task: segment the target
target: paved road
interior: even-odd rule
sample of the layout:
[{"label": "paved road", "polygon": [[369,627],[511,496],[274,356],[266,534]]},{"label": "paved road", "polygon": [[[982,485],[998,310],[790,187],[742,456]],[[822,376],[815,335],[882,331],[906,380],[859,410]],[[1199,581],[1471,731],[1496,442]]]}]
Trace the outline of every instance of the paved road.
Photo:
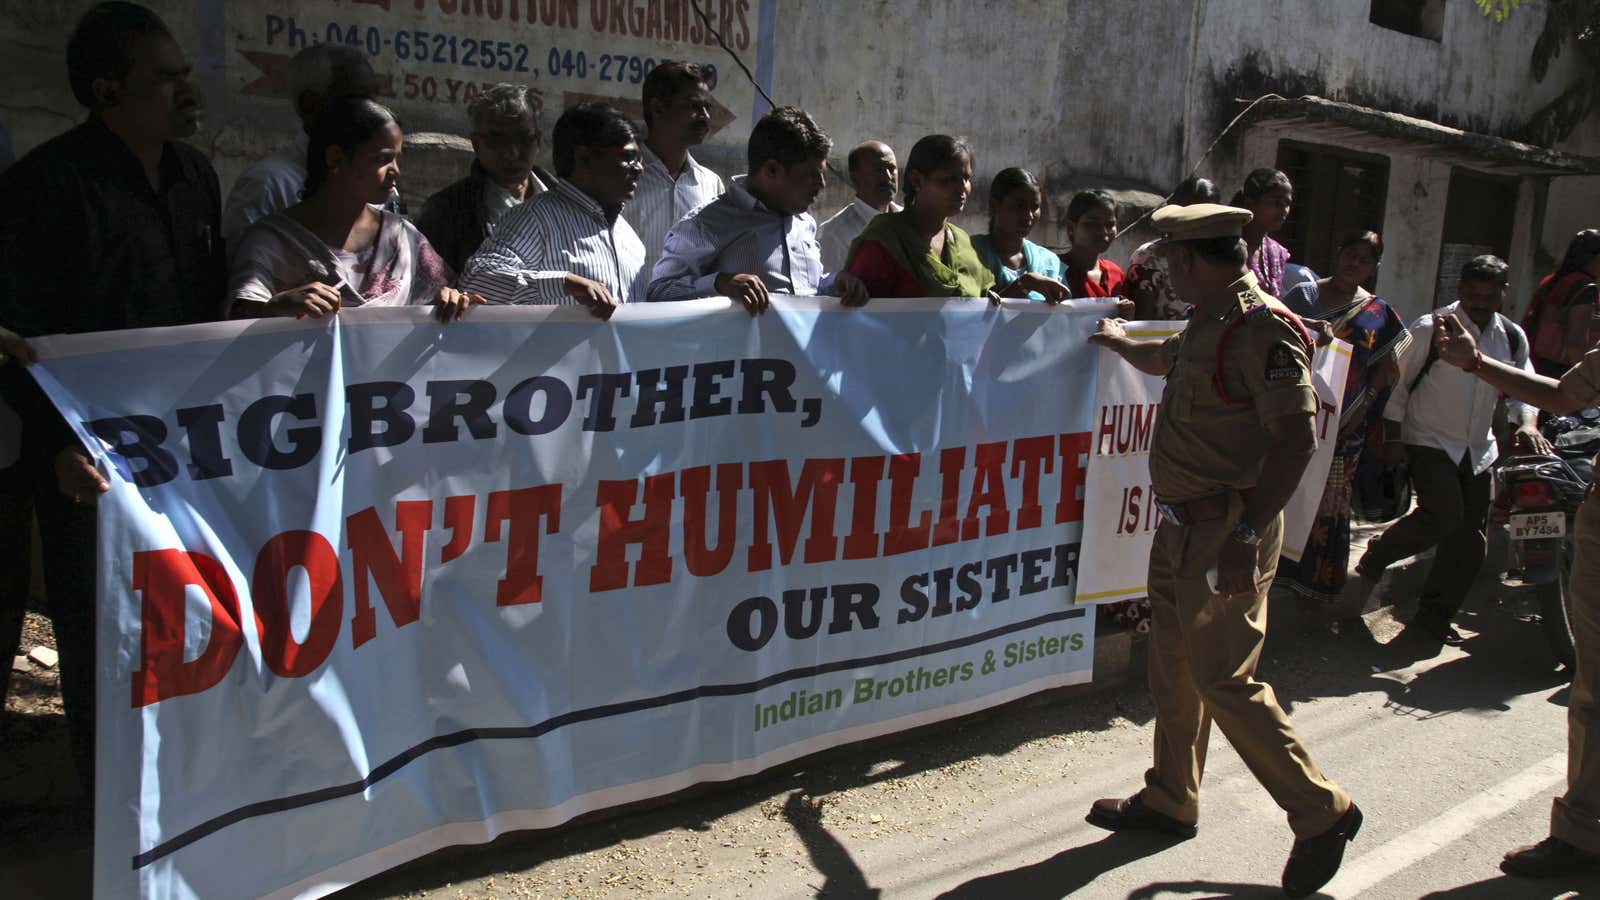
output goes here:
[{"label": "paved road", "polygon": [[[1281,813],[1248,774],[1220,734],[1214,734],[1199,837],[1175,846],[1140,837],[1112,836],[1082,822],[1092,800],[1135,790],[1149,757],[1151,706],[1137,680],[1118,691],[1011,706],[960,725],[903,736],[660,806],[539,834],[508,835],[489,847],[447,850],[350,889],[343,898],[578,897],[886,897],[1103,898],[1274,897],[1291,838]],[[1368,815],[1365,827],[1326,897],[1530,898],[1600,896],[1600,883],[1536,884],[1502,877],[1495,865],[1505,849],[1545,834],[1550,797],[1560,789],[1564,774],[1565,689],[1531,613],[1529,592],[1481,586],[1462,623],[1474,635],[1465,647],[1419,658],[1386,613],[1373,614],[1368,629],[1336,635],[1287,604],[1276,604],[1263,674],[1276,686],[1320,766],[1350,790]],[[0,895],[75,897],[87,849],[64,828],[60,838],[7,836],[0,860]]]},{"label": "paved road", "polygon": [[[1151,707],[1140,685],[1093,697],[1015,705],[951,731],[918,734],[661,808],[540,836],[510,836],[488,849],[446,852],[351,890],[349,898],[524,896],[870,897],[1103,898],[1274,897],[1291,838],[1283,817],[1219,734],[1213,736],[1200,836],[1182,844],[1105,833],[1082,822],[1091,801],[1136,790],[1148,760]],[[1464,648],[1428,653],[1401,637],[1389,612],[1374,613],[1357,633],[1335,634],[1288,603],[1277,604],[1263,673],[1277,688],[1320,766],[1349,789],[1367,813],[1367,823],[1325,896],[1345,898],[1530,898],[1600,896],[1600,882],[1531,883],[1502,876],[1496,865],[1504,850],[1546,834],[1550,799],[1564,783],[1566,688],[1533,620],[1531,592],[1481,583],[1461,623],[1471,639]]]}]

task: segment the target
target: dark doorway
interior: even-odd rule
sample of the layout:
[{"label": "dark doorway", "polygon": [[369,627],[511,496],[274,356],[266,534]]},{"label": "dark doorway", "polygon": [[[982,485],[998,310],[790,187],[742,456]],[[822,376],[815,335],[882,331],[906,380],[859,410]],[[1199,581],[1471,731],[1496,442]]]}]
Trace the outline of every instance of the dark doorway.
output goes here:
[{"label": "dark doorway", "polygon": [[1291,251],[1291,258],[1322,276],[1331,275],[1339,242],[1352,232],[1368,229],[1382,233],[1389,177],[1388,158],[1339,148],[1291,141],[1280,141],[1276,166],[1287,174],[1294,186],[1295,199],[1289,220],[1275,237]]},{"label": "dark doorway", "polygon": [[1442,42],[1445,0],[1372,0],[1368,19],[1374,25],[1436,42]]},{"label": "dark doorway", "polygon": [[1441,245],[1440,262],[1436,286],[1435,309],[1456,300],[1456,286],[1461,266],[1474,256],[1491,253],[1503,259],[1509,259],[1518,192],[1518,181],[1513,178],[1491,176],[1456,167],[1451,173]]}]

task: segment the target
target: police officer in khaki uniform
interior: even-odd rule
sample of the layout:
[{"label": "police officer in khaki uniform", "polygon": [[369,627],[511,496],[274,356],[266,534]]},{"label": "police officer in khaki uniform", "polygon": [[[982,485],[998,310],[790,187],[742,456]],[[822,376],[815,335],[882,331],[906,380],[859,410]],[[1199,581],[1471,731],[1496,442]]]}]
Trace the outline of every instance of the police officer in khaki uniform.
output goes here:
[{"label": "police officer in khaki uniform", "polygon": [[1333,877],[1363,817],[1344,791],[1318,771],[1269,687],[1254,677],[1265,637],[1267,596],[1282,545],[1281,513],[1314,452],[1316,397],[1309,375],[1313,341],[1293,314],[1256,284],[1240,234],[1252,213],[1214,203],[1159,209],[1151,221],[1167,236],[1160,246],[1174,290],[1195,309],[1184,333],[1164,341],[1130,341],[1117,320],[1104,319],[1090,341],[1113,350],[1138,369],[1167,378],[1150,452],[1150,473],[1163,519],[1154,538],[1147,578],[1154,625],[1148,675],[1156,709],[1154,762],[1142,791],[1129,798],[1096,801],[1087,821],[1110,830],[1152,830],[1182,838],[1193,836],[1199,812],[1198,793],[1213,719],[1249,768],[1286,813],[1296,839],[1282,878],[1289,896],[1308,896]]},{"label": "police officer in khaki uniform", "polygon": [[[1577,513],[1573,539],[1575,551],[1568,582],[1576,663],[1568,705],[1569,734],[1568,792],[1553,802],[1550,835],[1539,843],[1508,852],[1500,865],[1509,874],[1531,877],[1559,877],[1600,872],[1600,500],[1593,484]],[[1435,320],[1435,342],[1440,358],[1469,372],[1513,398],[1546,411],[1563,414],[1600,404],[1600,344],[1593,348],[1558,381],[1513,367],[1484,356],[1460,321],[1453,316]]]}]

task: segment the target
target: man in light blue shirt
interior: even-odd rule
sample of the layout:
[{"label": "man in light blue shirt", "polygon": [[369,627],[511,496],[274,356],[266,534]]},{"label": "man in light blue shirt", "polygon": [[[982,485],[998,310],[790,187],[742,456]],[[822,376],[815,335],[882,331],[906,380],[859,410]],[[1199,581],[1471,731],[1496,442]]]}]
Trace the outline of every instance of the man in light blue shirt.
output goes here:
[{"label": "man in light blue shirt", "polygon": [[733,178],[726,194],[680,222],[669,231],[646,295],[650,301],[684,300],[718,295],[737,300],[754,315],[767,310],[771,293],[840,296],[846,305],[860,305],[868,300],[864,285],[851,274],[824,272],[815,219],[806,211],[825,187],[824,165],[832,143],[807,114],[795,107],[780,107],[766,114],[752,130],[747,149],[748,174]]}]

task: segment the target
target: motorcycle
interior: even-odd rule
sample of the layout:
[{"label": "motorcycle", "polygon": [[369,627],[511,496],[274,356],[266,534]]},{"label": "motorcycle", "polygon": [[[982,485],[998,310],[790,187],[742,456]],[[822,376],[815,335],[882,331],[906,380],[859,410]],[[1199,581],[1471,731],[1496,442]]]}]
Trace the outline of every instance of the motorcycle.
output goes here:
[{"label": "motorcycle", "polygon": [[1501,460],[1494,474],[1495,496],[1490,519],[1507,527],[1513,557],[1520,567],[1523,584],[1533,584],[1540,608],[1541,624],[1554,654],[1570,671],[1575,663],[1570,621],[1570,577],[1574,518],[1594,478],[1592,462],[1600,446],[1600,409],[1590,409],[1573,416],[1555,416],[1542,419],[1540,431],[1553,446],[1553,454],[1518,453]]}]

